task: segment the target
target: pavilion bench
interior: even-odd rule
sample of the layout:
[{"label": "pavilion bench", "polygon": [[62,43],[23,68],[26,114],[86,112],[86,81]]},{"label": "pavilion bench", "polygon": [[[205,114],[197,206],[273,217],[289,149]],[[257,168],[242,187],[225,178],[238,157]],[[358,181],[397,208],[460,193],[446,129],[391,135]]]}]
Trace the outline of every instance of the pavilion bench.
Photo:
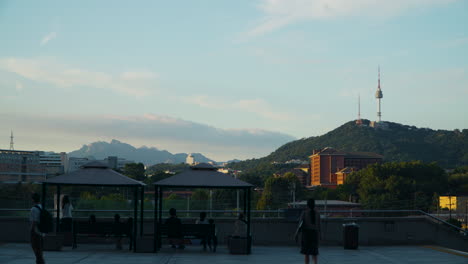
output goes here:
[{"label": "pavilion bench", "polygon": [[[217,243],[217,239],[215,229],[215,224],[182,224],[182,228],[183,240],[184,244],[190,244],[190,239],[199,239],[210,238],[213,244],[214,251],[216,249]],[[168,225],[162,223],[159,227],[159,233],[161,237],[167,238],[168,229]]]},{"label": "pavilion bench", "polygon": [[120,237],[126,237],[130,238],[130,251],[132,248],[132,228],[131,224],[127,223],[121,223],[117,226],[112,222],[102,222],[90,223],[87,221],[73,221],[73,248],[77,248],[77,236],[82,235],[89,237],[104,237],[108,238],[113,237],[115,238]]}]

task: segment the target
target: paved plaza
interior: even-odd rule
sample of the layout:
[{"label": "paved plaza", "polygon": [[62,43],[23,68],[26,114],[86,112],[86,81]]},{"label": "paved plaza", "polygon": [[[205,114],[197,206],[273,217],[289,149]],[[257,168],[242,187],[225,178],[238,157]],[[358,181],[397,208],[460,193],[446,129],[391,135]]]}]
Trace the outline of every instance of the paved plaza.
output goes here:
[{"label": "paved plaza", "polygon": [[[244,263],[286,264],[303,263],[303,256],[298,253],[299,249],[294,247],[272,247],[254,246],[252,255],[230,255],[225,247],[221,246],[216,253],[202,251],[199,247],[193,246],[189,247],[184,250],[174,250],[166,247],[159,253],[135,253],[113,250],[112,245],[83,245],[75,251],[69,248],[56,252],[45,252],[46,264],[106,264],[129,263],[154,264],[158,263],[165,264],[194,264],[199,263],[208,264],[221,263],[225,264]],[[345,250],[341,247],[322,247],[320,250],[319,263],[360,264],[368,263],[395,264],[399,263],[450,264],[468,264],[468,253],[456,252],[437,247],[411,246],[394,246],[392,247],[361,247],[357,250]],[[29,244],[8,243],[0,245],[0,264],[27,264],[34,263],[34,257]]]}]

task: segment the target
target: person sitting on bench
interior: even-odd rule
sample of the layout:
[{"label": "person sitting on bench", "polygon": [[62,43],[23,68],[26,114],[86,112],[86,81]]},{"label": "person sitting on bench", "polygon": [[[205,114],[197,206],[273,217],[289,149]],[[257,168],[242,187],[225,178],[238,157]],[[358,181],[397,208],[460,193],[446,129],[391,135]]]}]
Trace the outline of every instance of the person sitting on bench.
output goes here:
[{"label": "person sitting on bench", "polygon": [[115,236],[116,242],[116,248],[117,250],[121,250],[122,248],[122,240],[123,226],[121,222],[120,221],[120,216],[119,214],[115,214],[114,217],[114,222],[112,228],[113,235]]},{"label": "person sitting on bench", "polygon": [[172,248],[176,248],[177,245],[179,249],[184,249],[183,240],[182,223],[180,219],[176,216],[176,209],[172,207],[169,211],[170,216],[165,222],[168,228],[167,234],[169,243],[171,244]]},{"label": "person sitting on bench", "polygon": [[[206,212],[201,212],[200,214],[200,218],[196,220],[196,224],[208,224],[208,220],[206,218]],[[203,245],[203,250],[205,250],[206,252],[207,246],[207,234],[201,234],[198,236],[201,240],[201,245]],[[210,248],[211,250],[211,245]]]},{"label": "person sitting on bench", "polygon": [[[209,247],[209,249],[213,251],[214,252],[216,252],[217,245],[218,241],[217,240],[216,227],[214,227],[214,229],[213,233],[209,233],[206,238],[206,241]],[[214,225],[214,221],[213,219],[209,219],[208,221],[210,225]],[[213,244],[213,249],[212,247]]]},{"label": "person sitting on bench", "polygon": [[244,220],[244,215],[243,213],[239,213],[238,218],[235,222],[234,225],[234,232],[232,235],[232,237],[244,237],[246,236],[247,228],[247,223],[245,219]]}]

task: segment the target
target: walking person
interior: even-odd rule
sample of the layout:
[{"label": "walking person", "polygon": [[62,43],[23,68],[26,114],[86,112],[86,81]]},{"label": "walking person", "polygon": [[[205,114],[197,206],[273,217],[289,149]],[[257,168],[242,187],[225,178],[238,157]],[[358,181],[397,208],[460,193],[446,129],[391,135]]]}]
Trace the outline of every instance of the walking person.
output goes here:
[{"label": "walking person", "polygon": [[45,263],[43,255],[43,238],[45,235],[44,233],[40,232],[39,227],[41,211],[43,209],[40,203],[40,196],[37,192],[32,195],[32,200],[34,205],[31,209],[30,214],[30,230],[31,246],[35,255],[36,259],[36,264],[43,264]]},{"label": "walking person", "polygon": [[318,264],[318,259],[317,257],[319,253],[318,249],[319,245],[320,236],[320,215],[318,211],[315,207],[315,200],[310,198],[307,202],[307,207],[302,213],[300,220],[299,228],[302,233],[301,246],[301,252],[305,257],[305,264],[310,264],[310,254],[312,257],[314,264]]},{"label": "walking person", "polygon": [[72,210],[74,209],[71,203],[70,202],[69,197],[68,195],[64,195],[62,199],[61,222],[61,231],[66,232],[71,232],[72,230]]}]

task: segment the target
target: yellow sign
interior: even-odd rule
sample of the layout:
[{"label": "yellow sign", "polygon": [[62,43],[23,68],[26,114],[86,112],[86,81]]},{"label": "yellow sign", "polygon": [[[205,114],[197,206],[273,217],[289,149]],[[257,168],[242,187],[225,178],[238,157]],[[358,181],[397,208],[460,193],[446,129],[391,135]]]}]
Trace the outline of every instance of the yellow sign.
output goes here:
[{"label": "yellow sign", "polygon": [[445,208],[453,210],[456,210],[457,208],[457,197],[455,196],[440,196],[439,199],[439,204],[440,208]]}]

